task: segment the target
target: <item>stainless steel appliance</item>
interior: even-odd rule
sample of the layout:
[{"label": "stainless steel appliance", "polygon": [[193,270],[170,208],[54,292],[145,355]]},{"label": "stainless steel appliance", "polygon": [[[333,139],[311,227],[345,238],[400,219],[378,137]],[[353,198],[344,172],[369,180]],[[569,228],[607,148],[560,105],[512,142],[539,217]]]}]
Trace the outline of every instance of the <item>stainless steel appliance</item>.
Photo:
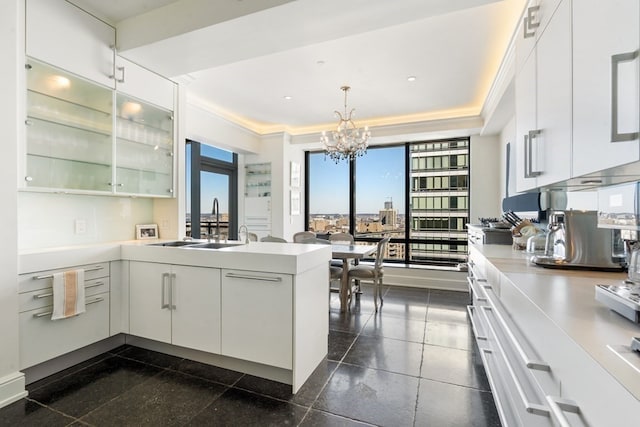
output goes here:
[{"label": "stainless steel appliance", "polygon": [[[598,226],[602,229],[611,229],[619,232],[620,237],[624,244],[612,249],[620,254],[626,254],[628,265],[628,278],[621,283],[608,285],[597,284],[595,291],[595,299],[612,310],[635,322],[640,324],[640,243],[638,239],[638,232],[640,228],[640,183],[634,183],[602,188],[598,191]],[[636,350],[640,349],[640,341],[634,337],[631,347]]]},{"label": "stainless steel appliance", "polygon": [[614,256],[614,234],[611,230],[597,228],[597,211],[585,211],[569,210],[567,211],[554,211],[550,214],[545,249],[545,254],[532,257],[531,261],[537,265],[552,268],[583,269],[606,271],[623,271],[626,267],[626,261],[625,257]]}]

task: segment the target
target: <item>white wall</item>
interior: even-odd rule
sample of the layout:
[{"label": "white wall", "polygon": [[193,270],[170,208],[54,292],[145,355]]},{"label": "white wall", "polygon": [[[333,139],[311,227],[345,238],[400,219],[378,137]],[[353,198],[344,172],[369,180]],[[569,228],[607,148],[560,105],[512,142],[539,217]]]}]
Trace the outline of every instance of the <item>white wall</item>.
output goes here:
[{"label": "white wall", "polygon": [[24,396],[24,376],[19,372],[18,307],[17,279],[18,275],[18,229],[16,225],[18,218],[17,210],[18,144],[23,134],[23,114],[24,110],[22,84],[24,69],[23,42],[24,4],[23,0],[6,0],[0,4],[0,50],[2,57],[0,64],[0,127],[3,141],[0,159],[0,197],[2,204],[0,211],[0,223],[3,227],[3,243],[0,249],[0,326],[1,330],[0,361],[0,408]]},{"label": "white wall", "polygon": [[478,217],[499,217],[501,213],[501,207],[502,193],[500,188],[501,184],[501,171],[503,170],[500,140],[499,136],[486,136],[472,135],[470,142],[470,156],[471,160],[470,171],[470,215],[469,219],[470,223],[478,223]]},{"label": "white wall", "polygon": [[[19,251],[30,249],[95,243],[135,239],[135,224],[153,223],[153,199],[143,198],[115,197],[44,193],[21,192],[18,197],[20,214],[18,220],[19,242]],[[75,220],[83,220],[86,224],[86,233],[75,234]]]}]

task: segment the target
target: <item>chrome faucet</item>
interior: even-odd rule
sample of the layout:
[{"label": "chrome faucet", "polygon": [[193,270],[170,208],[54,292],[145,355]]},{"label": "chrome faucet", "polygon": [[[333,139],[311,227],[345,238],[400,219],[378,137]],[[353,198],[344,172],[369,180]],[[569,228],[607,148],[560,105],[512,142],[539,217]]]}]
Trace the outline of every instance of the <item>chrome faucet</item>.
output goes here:
[{"label": "chrome faucet", "polygon": [[245,236],[245,243],[247,244],[250,242],[249,237],[248,227],[244,224],[242,224],[239,228],[238,233],[239,237],[238,235],[239,239],[243,230],[244,230]]},{"label": "chrome faucet", "polygon": [[[216,221],[216,228],[215,241],[218,242],[220,241],[219,219],[219,203],[217,198],[214,198],[213,201],[212,212],[212,216],[215,215]],[[212,234],[208,235],[208,240],[211,241]]]}]

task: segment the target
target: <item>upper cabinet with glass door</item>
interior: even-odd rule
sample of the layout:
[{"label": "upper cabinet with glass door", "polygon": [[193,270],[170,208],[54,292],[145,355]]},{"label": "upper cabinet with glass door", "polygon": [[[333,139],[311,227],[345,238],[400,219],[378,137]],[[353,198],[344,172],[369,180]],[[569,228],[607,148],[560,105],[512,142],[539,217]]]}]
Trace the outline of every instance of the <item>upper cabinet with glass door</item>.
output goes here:
[{"label": "upper cabinet with glass door", "polygon": [[112,174],[113,120],[112,90],[92,83],[77,76],[60,70],[30,58],[26,65],[27,96],[25,185],[30,188],[49,188],[71,190],[111,191]]},{"label": "upper cabinet with glass door", "polygon": [[172,112],[158,107],[124,94],[118,93],[116,104],[116,178],[115,192],[120,193],[163,196],[171,196],[173,192],[173,156],[174,126]]}]

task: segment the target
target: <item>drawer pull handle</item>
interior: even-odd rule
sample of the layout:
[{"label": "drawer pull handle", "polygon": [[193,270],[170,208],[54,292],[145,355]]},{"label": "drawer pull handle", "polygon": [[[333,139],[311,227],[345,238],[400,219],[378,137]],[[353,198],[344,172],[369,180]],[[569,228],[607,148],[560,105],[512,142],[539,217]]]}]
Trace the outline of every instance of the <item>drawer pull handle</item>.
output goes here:
[{"label": "drawer pull handle", "polygon": [[473,320],[472,312],[475,311],[476,307],[469,305],[467,308],[468,313],[471,320],[472,331],[477,340],[487,340],[486,336],[479,335],[478,331],[477,331],[475,323]]},{"label": "drawer pull handle", "polygon": [[[33,299],[40,299],[53,296],[53,292],[48,292],[41,294],[37,294],[33,296]],[[89,285],[85,285],[85,289],[87,289],[101,286],[105,283],[101,281],[102,282],[97,282],[93,284]]]},{"label": "drawer pull handle", "polygon": [[[33,315],[33,317],[38,318],[43,317],[50,316],[53,314],[51,310],[47,312],[39,313]],[[99,297],[92,300],[86,301],[85,304],[86,305],[94,304],[103,301],[104,299],[103,297]]]},{"label": "drawer pull handle", "polygon": [[[531,413],[536,415],[549,416],[549,410],[545,406],[530,402],[527,397],[522,385],[519,380],[499,340],[494,340],[498,348],[498,352],[501,354],[506,366],[508,373],[516,388],[519,397],[526,412]],[[486,323],[490,333],[497,338],[496,332],[491,324],[487,311],[491,309],[488,307],[480,307],[483,309],[483,313],[485,317]]]},{"label": "drawer pull handle", "polygon": [[551,413],[561,427],[570,427],[571,425],[565,417],[564,412],[571,412],[576,414],[580,412],[579,407],[574,401],[569,400],[558,397],[547,395],[545,398],[551,410]]},{"label": "drawer pull handle", "polygon": [[[34,275],[33,280],[40,280],[49,279],[53,278],[53,274],[51,274],[49,275],[35,276]],[[94,267],[85,269],[84,271],[87,272],[96,271],[104,269],[104,267],[102,266],[96,266]]]},{"label": "drawer pull handle", "polygon": [[481,295],[475,287],[473,281],[473,279],[469,277],[467,277],[467,280],[471,289],[476,296],[476,300],[480,302],[485,302],[487,301],[486,297],[479,296]]},{"label": "drawer pull handle", "polygon": [[502,328],[516,351],[519,357],[523,362],[527,368],[545,371],[551,371],[549,364],[543,361],[535,360],[529,358],[509,327],[498,309],[496,304],[490,296],[488,291],[486,293],[487,298],[491,307],[484,307],[493,311]]},{"label": "drawer pull handle", "polygon": [[226,277],[231,278],[241,279],[254,280],[260,281],[275,282],[281,282],[283,278],[279,277],[271,277],[259,276],[245,275],[232,273],[228,273],[227,272]]}]

